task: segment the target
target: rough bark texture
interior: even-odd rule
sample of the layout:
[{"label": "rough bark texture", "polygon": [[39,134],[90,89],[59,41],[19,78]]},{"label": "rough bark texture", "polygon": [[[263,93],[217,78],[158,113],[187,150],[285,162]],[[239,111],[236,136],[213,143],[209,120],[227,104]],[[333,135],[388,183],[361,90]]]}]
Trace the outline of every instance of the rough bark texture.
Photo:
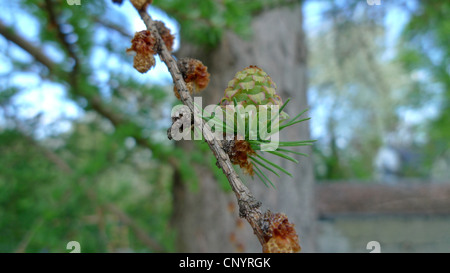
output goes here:
[{"label": "rough bark texture", "polygon": [[[252,24],[253,34],[247,41],[230,32],[225,34],[220,45],[212,51],[205,51],[188,45],[182,41],[181,51],[176,54],[182,57],[193,57],[199,59],[208,66],[208,70],[211,74],[210,86],[203,92],[203,106],[219,101],[228,82],[236,72],[250,65],[257,65],[266,71],[278,85],[278,92],[284,100],[290,97],[291,101],[286,109],[289,114],[294,115],[307,107],[306,89],[307,85],[306,74],[306,43],[303,32],[301,6],[279,8],[264,12],[255,17]],[[174,194],[174,213],[173,222],[179,232],[177,242],[177,250],[184,252],[233,252],[237,251],[254,252],[261,252],[261,246],[247,222],[239,217],[235,196],[220,189],[212,174],[204,167],[197,167],[196,171],[201,179],[198,192],[191,192],[175,173]],[[272,178],[277,186],[276,190],[267,188],[260,182],[247,177],[243,178],[257,199],[263,203],[263,208],[285,213],[296,226],[303,252],[314,252],[315,223],[314,196],[314,183],[311,158],[298,158],[300,165],[284,162],[280,164],[293,174],[294,178],[286,176]],[[285,140],[309,139],[309,124],[305,123],[285,130],[281,138]],[[187,149],[193,149],[190,142],[177,143]],[[310,148],[300,148],[302,152],[310,153]]]}]

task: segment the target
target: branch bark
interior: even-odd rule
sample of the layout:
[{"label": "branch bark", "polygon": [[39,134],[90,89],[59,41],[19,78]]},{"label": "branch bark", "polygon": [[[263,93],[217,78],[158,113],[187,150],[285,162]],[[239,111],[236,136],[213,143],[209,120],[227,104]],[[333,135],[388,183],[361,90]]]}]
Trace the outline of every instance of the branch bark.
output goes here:
[{"label": "branch bark", "polygon": [[[260,209],[262,203],[257,200],[246,186],[242,182],[233,167],[228,155],[224,150],[221,142],[215,138],[208,124],[204,124],[201,119],[194,119],[194,126],[199,129],[217,160],[218,165],[223,171],[226,176],[237,199],[239,208],[239,215],[247,220],[262,246],[265,242],[265,238],[263,214]],[[148,29],[156,38],[158,42],[158,54],[167,67],[172,77],[173,81],[182,101],[191,111],[195,117],[201,115],[200,110],[194,106],[193,100],[189,93],[185,82],[180,72],[175,60],[167,48],[158,31],[154,22],[149,14],[143,10],[138,10],[140,16]]]}]

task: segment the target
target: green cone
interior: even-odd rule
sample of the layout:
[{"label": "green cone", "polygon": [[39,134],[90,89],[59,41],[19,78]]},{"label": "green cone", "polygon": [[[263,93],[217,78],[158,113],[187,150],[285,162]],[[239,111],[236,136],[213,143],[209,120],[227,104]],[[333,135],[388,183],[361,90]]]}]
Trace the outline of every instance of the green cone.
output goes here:
[{"label": "green cone", "polygon": [[[276,92],[277,86],[270,76],[257,66],[250,66],[236,73],[235,77],[228,83],[228,87],[225,89],[224,96],[220,102],[220,106],[232,105],[234,104],[234,100],[236,100],[238,104],[243,106],[252,105],[256,106],[263,105],[277,105],[282,108],[283,103],[281,97]],[[288,114],[282,111],[279,117],[281,122],[289,118]]]},{"label": "green cone", "polygon": [[[275,187],[263,170],[273,173],[279,177],[279,172],[292,176],[290,173],[280,166],[270,161],[263,156],[267,153],[283,158],[297,164],[300,162],[288,154],[307,156],[306,154],[284,148],[299,146],[312,145],[313,140],[293,141],[279,141],[277,150],[271,151],[265,151],[261,149],[261,145],[269,143],[265,137],[258,134],[256,139],[249,137],[249,132],[236,132],[236,125],[240,123],[245,123],[245,128],[271,128],[271,124],[276,118],[280,118],[276,124],[279,132],[288,127],[309,119],[310,118],[299,119],[307,110],[302,111],[301,113],[290,119],[288,114],[283,111],[290,99],[283,103],[281,98],[276,92],[277,86],[270,76],[257,66],[249,66],[241,71],[237,72],[235,76],[229,83],[219,104],[225,113],[228,111],[226,106],[231,105],[241,105],[244,107],[251,105],[256,106],[257,112],[252,114],[253,118],[251,119],[239,110],[238,106],[236,119],[231,118],[231,124],[223,125],[234,133],[235,138],[232,142],[233,144],[227,152],[233,164],[239,165],[244,172],[253,176],[255,173],[266,186],[271,185]],[[279,110],[276,116],[272,116],[267,119],[267,124],[260,124],[256,127],[256,121],[255,117],[259,115],[259,105],[279,105]],[[220,124],[222,121],[216,119],[215,124]],[[238,140],[239,134],[245,138]],[[215,120],[213,118],[206,120]],[[225,143],[225,146],[231,146]]]}]

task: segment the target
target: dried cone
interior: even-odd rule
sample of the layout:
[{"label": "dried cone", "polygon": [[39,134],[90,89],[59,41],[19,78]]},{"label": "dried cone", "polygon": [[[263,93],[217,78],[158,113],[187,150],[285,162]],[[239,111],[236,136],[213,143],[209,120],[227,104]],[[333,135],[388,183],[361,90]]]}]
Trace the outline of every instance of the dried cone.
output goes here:
[{"label": "dried cone", "polygon": [[269,210],[264,216],[264,221],[266,225],[266,230],[264,230],[265,236],[265,242],[263,245],[263,253],[295,253],[300,252],[301,248],[299,244],[298,236],[294,228],[294,224],[290,223],[286,215],[281,213],[272,214]]},{"label": "dried cone", "polygon": [[155,64],[155,59],[153,55],[151,55],[137,54],[134,58],[133,67],[138,71],[141,73],[145,73],[149,71]]},{"label": "dried cone", "polygon": [[170,29],[168,29],[162,21],[155,21],[155,24],[158,31],[168,50],[171,52],[173,51],[173,47],[175,36],[171,34]]},{"label": "dried cone", "polygon": [[246,175],[247,174],[253,176],[254,174],[253,166],[249,160],[248,161],[248,156],[255,155],[256,153],[251,147],[247,141],[243,140],[233,140],[235,141],[226,142],[229,146],[225,145],[224,148],[225,152],[228,154],[232,164],[239,165]]},{"label": "dried cone", "polygon": [[130,0],[134,7],[138,10],[144,10],[146,9],[148,5],[152,3],[152,0]]},{"label": "dried cone", "polygon": [[[208,73],[207,68],[201,61],[191,58],[182,58],[177,61],[178,67],[181,73],[189,91],[192,96],[193,92],[198,93],[205,89],[208,86],[210,78],[210,74]],[[174,85],[174,93],[177,98],[180,99],[179,93],[177,91]]]},{"label": "dried cone", "polygon": [[145,73],[151,69],[155,65],[155,61],[154,56],[156,53],[155,47],[156,43],[156,39],[152,36],[150,31],[144,30],[145,31],[136,32],[134,37],[131,42],[132,42],[131,48],[127,49],[127,52],[135,52],[136,54],[134,57],[134,63],[133,67],[141,73]]}]

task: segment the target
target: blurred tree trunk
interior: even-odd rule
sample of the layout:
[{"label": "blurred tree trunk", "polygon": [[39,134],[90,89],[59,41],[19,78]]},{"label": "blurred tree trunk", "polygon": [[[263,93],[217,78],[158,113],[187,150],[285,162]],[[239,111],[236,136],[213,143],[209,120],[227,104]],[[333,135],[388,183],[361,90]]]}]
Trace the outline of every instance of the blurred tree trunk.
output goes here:
[{"label": "blurred tree trunk", "polygon": [[[205,63],[211,75],[211,83],[203,95],[203,107],[209,104],[215,104],[219,101],[228,82],[234,77],[235,73],[250,65],[257,65],[267,72],[277,84],[279,93],[284,100],[290,97],[291,99],[286,111],[292,116],[307,108],[306,49],[306,42],[303,31],[301,5],[281,7],[263,12],[254,17],[252,24],[252,36],[245,40],[230,32],[225,33],[219,47],[209,51],[190,45],[185,41],[181,41],[180,57],[194,57]],[[233,252],[237,251],[254,252],[261,252],[261,247],[248,223],[238,217],[236,199],[233,193],[225,193],[220,187],[207,167],[196,166],[196,171],[200,179],[199,191],[193,192],[181,181],[179,173],[175,173],[174,192],[174,208],[173,223],[178,232],[177,251],[186,252]],[[256,198],[263,203],[263,208],[276,212],[284,212],[296,226],[303,252],[311,252],[315,250],[314,242],[315,231],[314,182],[311,158],[298,158],[300,165],[284,162],[280,164],[293,174],[294,178],[282,175],[281,178],[271,177],[278,189],[266,188],[263,183],[244,176],[244,178]],[[309,139],[309,123],[302,123],[285,131],[280,137],[285,140]],[[191,142],[178,142],[187,150],[194,148]],[[310,153],[310,148],[303,148],[302,152]]]}]

